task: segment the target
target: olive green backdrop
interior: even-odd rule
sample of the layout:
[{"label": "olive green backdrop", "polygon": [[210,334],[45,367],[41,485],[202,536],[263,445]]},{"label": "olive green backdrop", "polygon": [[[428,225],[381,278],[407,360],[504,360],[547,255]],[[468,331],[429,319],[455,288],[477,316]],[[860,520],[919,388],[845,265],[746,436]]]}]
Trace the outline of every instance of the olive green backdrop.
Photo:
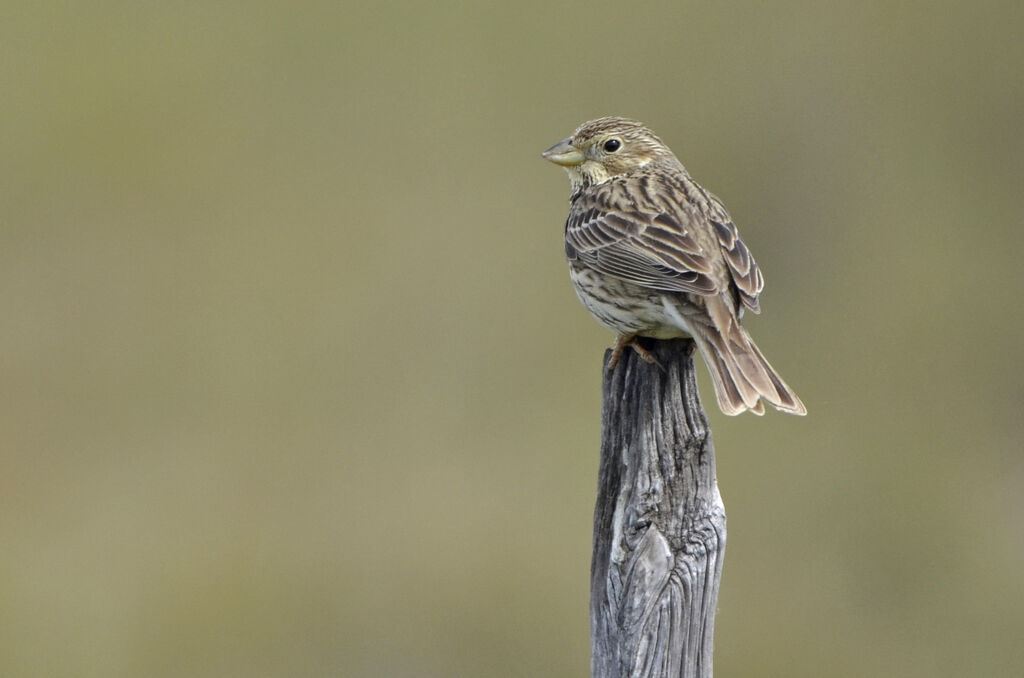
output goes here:
[{"label": "olive green backdrop", "polygon": [[567,279],[561,241],[569,183],[538,154],[586,119],[614,113],[642,119],[663,137],[701,183],[724,199],[767,277],[762,314],[747,323],[763,350],[807,402],[809,417],[728,418],[710,411],[730,526],[714,658],[719,676],[1024,676],[1024,305],[1020,300],[1024,158],[1024,11],[1020,2],[664,3],[441,3],[3,2],[0,9],[0,675],[127,677],[320,676],[324,677],[588,676],[588,576],[599,429],[601,356],[613,339],[580,308]]}]

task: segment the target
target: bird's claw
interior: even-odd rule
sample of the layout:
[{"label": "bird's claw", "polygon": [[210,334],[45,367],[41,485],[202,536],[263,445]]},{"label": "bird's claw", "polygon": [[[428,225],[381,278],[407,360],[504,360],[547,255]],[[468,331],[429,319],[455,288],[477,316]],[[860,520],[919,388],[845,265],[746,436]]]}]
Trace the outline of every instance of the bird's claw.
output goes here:
[{"label": "bird's claw", "polygon": [[663,367],[653,354],[642,346],[637,340],[635,335],[623,335],[618,338],[608,365],[608,369],[614,369],[620,360],[623,351],[627,346],[632,348],[642,360],[649,364],[653,364],[663,371]]}]

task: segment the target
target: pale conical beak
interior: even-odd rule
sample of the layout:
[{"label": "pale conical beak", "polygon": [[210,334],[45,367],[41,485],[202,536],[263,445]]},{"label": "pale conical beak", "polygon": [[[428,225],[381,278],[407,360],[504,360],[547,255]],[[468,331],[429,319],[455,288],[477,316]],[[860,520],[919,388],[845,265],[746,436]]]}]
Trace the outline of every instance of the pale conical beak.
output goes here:
[{"label": "pale conical beak", "polygon": [[580,165],[584,162],[585,158],[582,152],[571,143],[572,139],[568,138],[559,142],[542,153],[542,157],[556,164],[567,167]]}]

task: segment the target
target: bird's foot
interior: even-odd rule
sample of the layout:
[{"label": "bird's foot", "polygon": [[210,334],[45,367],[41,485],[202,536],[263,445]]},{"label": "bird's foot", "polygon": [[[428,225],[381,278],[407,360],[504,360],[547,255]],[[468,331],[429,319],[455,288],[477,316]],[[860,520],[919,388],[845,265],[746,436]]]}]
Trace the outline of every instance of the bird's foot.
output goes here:
[{"label": "bird's foot", "polygon": [[617,339],[611,358],[608,364],[608,369],[614,369],[618,363],[623,351],[627,346],[632,348],[638,355],[643,360],[649,364],[655,365],[660,369],[664,369],[654,355],[640,344],[636,335],[620,335]]}]

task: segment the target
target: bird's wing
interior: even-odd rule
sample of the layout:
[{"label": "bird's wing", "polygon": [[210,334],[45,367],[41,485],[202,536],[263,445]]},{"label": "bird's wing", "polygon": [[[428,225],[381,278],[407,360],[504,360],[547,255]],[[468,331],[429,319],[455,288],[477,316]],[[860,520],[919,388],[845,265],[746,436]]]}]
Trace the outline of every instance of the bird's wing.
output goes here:
[{"label": "bird's wing", "polygon": [[760,313],[760,308],[758,298],[765,285],[763,276],[749,250],[741,239],[736,227],[721,201],[712,194],[705,192],[709,202],[707,206],[708,220],[713,227],[730,272],[733,284],[743,305],[755,313]]},{"label": "bird's wing", "polygon": [[709,230],[701,215],[691,204],[665,197],[670,194],[656,186],[651,176],[612,179],[583,191],[573,202],[566,225],[565,236],[566,253],[570,260],[576,260],[602,273],[654,290],[686,292],[708,295],[720,291],[713,276],[712,256],[718,255],[708,245],[702,246],[699,232]]}]

